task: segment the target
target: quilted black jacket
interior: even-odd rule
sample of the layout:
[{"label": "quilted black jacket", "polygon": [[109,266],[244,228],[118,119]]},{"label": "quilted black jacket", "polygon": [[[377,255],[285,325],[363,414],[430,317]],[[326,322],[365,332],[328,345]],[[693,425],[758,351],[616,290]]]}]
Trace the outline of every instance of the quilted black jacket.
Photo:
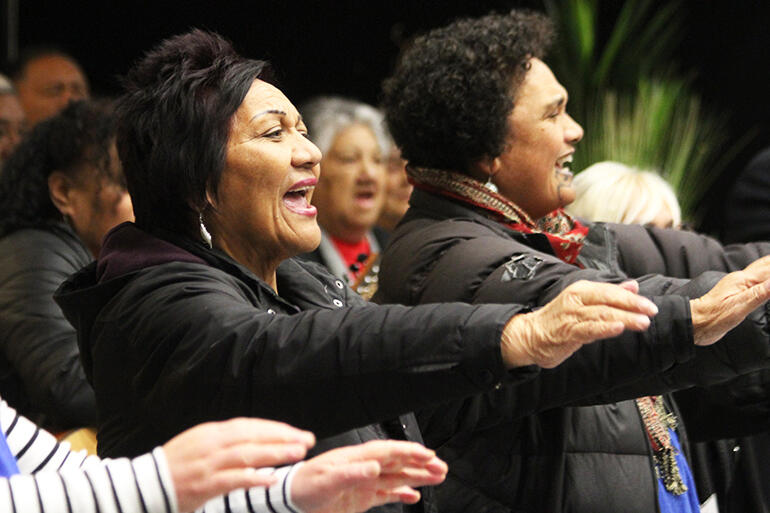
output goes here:
[{"label": "quilted black jacket", "polygon": [[[412,194],[411,207],[393,234],[383,257],[375,302],[413,304],[458,300],[472,303],[517,302],[537,308],[578,279],[615,282],[636,277],[642,294],[653,297],[660,310],[646,334],[627,333],[614,340],[587,345],[558,367],[517,388],[519,395],[529,394],[532,415],[508,418],[492,415],[485,406],[491,395],[481,396],[475,409],[467,401],[423,410],[417,414],[426,442],[450,462],[450,479],[438,489],[441,511],[550,512],[648,512],[657,510],[656,486],[649,445],[633,398],[733,380],[770,365],[770,351],[765,310],[757,311],[716,345],[694,350],[694,357],[660,371],[650,366],[651,360],[639,358],[622,342],[639,337],[651,343],[667,336],[692,345],[688,300],[709,290],[724,271],[741,268],[763,254],[770,253],[770,244],[757,244],[724,248],[714,241],[696,234],[619,225],[593,225],[579,257],[582,267],[567,264],[554,256],[544,235],[517,233],[454,201],[418,190]],[[691,407],[690,415],[704,417],[703,430],[720,431],[732,420]],[[767,411],[761,409],[736,422],[758,429],[768,424]],[[549,375],[558,383],[561,374],[563,387],[543,387]],[[603,379],[604,389],[588,394],[597,378]],[[631,383],[621,381],[623,374],[637,376]],[[697,397],[714,400],[704,392]]]},{"label": "quilted black jacket", "polygon": [[6,401],[24,415],[50,430],[57,431],[96,424],[96,405],[93,392],[85,377],[80,361],[75,331],[53,299],[53,293],[66,278],[91,262],[92,257],[74,232],[64,223],[55,223],[35,229],[28,228],[15,231],[0,240],[0,393]]}]

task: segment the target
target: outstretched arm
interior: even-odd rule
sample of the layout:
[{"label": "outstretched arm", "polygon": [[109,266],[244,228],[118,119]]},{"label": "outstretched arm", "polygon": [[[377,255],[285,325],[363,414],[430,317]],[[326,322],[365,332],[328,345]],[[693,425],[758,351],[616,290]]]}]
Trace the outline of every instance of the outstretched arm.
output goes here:
[{"label": "outstretched arm", "polygon": [[85,513],[104,511],[167,513],[191,511],[213,497],[230,492],[229,496],[216,498],[206,505],[205,511],[224,511],[225,500],[232,511],[298,511],[308,513],[357,513],[387,502],[417,502],[421,496],[413,487],[437,484],[444,480],[448,467],[430,450],[413,442],[379,441],[332,450],[293,467],[274,469],[269,467],[301,459],[315,441],[312,434],[279,422],[244,418],[201,424],[182,433],[151,453],[132,459],[101,460],[94,456],[86,457],[85,452],[71,453],[67,443],[59,444],[54,437],[18,414],[4,402],[0,402],[0,427],[7,435],[8,446],[17,461],[21,474],[9,478],[0,478],[0,511],[27,511]]}]

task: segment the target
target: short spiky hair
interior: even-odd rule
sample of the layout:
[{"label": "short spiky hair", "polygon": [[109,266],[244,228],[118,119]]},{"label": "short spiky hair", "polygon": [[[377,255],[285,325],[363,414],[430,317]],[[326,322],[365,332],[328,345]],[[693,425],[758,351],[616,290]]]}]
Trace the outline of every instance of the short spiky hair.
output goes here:
[{"label": "short spiky hair", "polygon": [[401,57],[392,76],[384,82],[384,107],[388,126],[405,159],[412,165],[449,169],[464,172],[474,163],[485,157],[495,157],[502,153],[507,129],[507,118],[514,105],[515,93],[526,72],[530,58],[544,56],[553,38],[552,24],[544,15],[526,10],[514,10],[505,15],[493,14],[475,19],[461,19],[417,38]]},{"label": "short spiky hair", "polygon": [[196,29],[163,41],[136,64],[124,79],[125,93],[118,101],[117,145],[135,211],[136,223],[146,229],[159,227],[191,234],[196,230],[198,213],[205,205],[207,191],[215,195],[224,165],[226,148],[232,117],[242,102],[255,78],[272,81],[269,65],[264,61],[246,59],[237,54],[230,43],[218,34]]}]

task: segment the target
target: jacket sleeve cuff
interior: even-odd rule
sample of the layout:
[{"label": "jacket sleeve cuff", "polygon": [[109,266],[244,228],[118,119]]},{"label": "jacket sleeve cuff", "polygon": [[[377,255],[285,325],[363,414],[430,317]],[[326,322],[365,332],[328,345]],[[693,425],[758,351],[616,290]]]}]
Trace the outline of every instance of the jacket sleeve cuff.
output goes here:
[{"label": "jacket sleeve cuff", "polygon": [[515,315],[528,312],[528,308],[518,305],[483,305],[476,309],[461,328],[461,335],[463,340],[478,340],[483,347],[478,347],[475,343],[468,349],[474,353],[462,365],[469,380],[480,389],[486,389],[504,384],[513,384],[531,379],[538,374],[539,370],[538,366],[529,366],[507,369],[503,361],[501,347],[501,342],[503,330],[508,321]]},{"label": "jacket sleeve cuff", "polygon": [[659,312],[654,318],[649,329],[654,331],[651,338],[659,346],[654,356],[658,359],[656,367],[662,369],[670,368],[677,364],[683,363],[694,359],[696,347],[694,343],[689,297],[676,295],[668,295],[649,298],[659,307]]}]

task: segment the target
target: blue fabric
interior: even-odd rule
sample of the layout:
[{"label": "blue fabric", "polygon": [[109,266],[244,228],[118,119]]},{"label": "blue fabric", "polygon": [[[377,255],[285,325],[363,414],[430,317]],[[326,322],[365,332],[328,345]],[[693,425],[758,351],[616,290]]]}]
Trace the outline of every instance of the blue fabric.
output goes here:
[{"label": "blue fabric", "polygon": [[0,429],[0,477],[9,477],[19,473],[15,458],[14,458],[8,445],[4,433]]},{"label": "blue fabric", "polygon": [[674,430],[669,429],[672,445],[677,449],[676,459],[683,482],[687,487],[687,491],[681,495],[675,495],[667,491],[662,479],[658,477],[658,498],[661,513],[700,513],[700,507],[693,477],[690,468],[682,452],[680,443],[677,435]]}]

